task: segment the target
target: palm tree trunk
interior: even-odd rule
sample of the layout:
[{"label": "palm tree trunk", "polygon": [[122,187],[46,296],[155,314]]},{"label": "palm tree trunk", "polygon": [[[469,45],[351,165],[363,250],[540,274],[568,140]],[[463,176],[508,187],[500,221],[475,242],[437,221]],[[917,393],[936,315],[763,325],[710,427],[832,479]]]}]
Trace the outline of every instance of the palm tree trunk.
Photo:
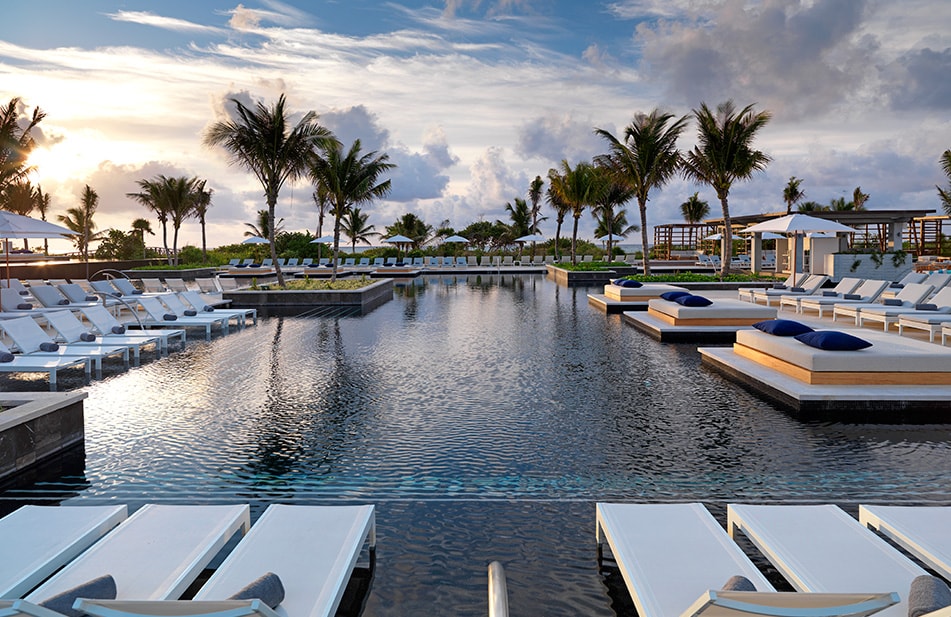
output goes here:
[{"label": "palm tree trunk", "polygon": [[277,259],[276,251],[275,232],[275,211],[277,198],[276,194],[269,194],[267,198],[268,208],[268,218],[269,228],[268,232],[270,249],[270,254],[277,279],[277,283],[281,288],[285,287],[284,277]]},{"label": "palm tree trunk", "polygon": [[173,226],[173,246],[171,256],[172,265],[178,265],[177,241],[179,230],[179,226]]},{"label": "palm tree trunk", "polygon": [[201,222],[202,248],[202,262],[205,263],[207,262],[206,235],[206,229],[205,222],[203,219]]},{"label": "palm tree trunk", "polygon": [[571,251],[571,259],[572,265],[576,265],[576,243],[577,233],[580,216],[574,216],[573,232],[572,236]]},{"label": "palm tree trunk", "polygon": [[720,277],[725,278],[729,271],[732,255],[732,231],[731,220],[728,203],[728,194],[725,194],[720,197],[724,221],[723,248],[721,258],[722,259]]},{"label": "palm tree trunk", "polygon": [[165,251],[167,263],[171,264],[171,256],[168,249],[167,234],[167,222],[163,221],[162,223],[163,233],[163,247]]},{"label": "palm tree trunk", "polygon": [[650,275],[649,254],[648,241],[646,204],[647,200],[646,197],[638,197],[639,210],[641,222],[642,256],[644,275]]},{"label": "palm tree trunk", "polygon": [[560,253],[560,231],[562,226],[562,222],[558,222],[556,227],[555,242],[555,255],[556,261],[560,261],[561,258]]},{"label": "palm tree trunk", "polygon": [[337,277],[337,263],[339,258],[340,225],[342,208],[338,207],[337,209],[338,213],[335,217],[334,222],[334,247],[332,255],[332,275],[331,282],[335,282]]}]

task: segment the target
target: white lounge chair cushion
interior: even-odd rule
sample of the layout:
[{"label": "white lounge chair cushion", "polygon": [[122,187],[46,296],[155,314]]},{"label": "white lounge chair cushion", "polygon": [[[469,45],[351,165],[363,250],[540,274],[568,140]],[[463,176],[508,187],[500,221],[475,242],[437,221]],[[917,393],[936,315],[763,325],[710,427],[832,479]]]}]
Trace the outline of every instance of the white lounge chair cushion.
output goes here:
[{"label": "white lounge chair cushion", "polygon": [[898,593],[823,593],[724,591],[709,591],[698,599],[682,616],[727,617],[748,617],[752,615],[779,617],[862,617],[874,614],[899,602]]},{"label": "white lounge chair cushion", "polygon": [[737,300],[725,299],[716,299],[710,305],[702,307],[691,307],[660,299],[650,300],[648,305],[649,309],[679,319],[754,319],[768,319],[775,318],[777,314],[777,308],[757,305]]},{"label": "white lounge chair cushion", "polygon": [[163,600],[141,601],[121,600],[103,601],[80,599],[75,603],[75,608],[85,614],[94,617],[247,617],[255,616],[262,617],[277,617],[276,613],[260,600],[233,600],[211,601],[183,600]]},{"label": "white lounge chair cushion", "polygon": [[811,347],[789,337],[772,336],[756,330],[739,330],[736,336],[737,345],[742,345],[783,360],[801,368],[816,372],[951,372],[951,354],[947,354],[947,349],[930,343],[883,333],[863,330],[860,335],[874,346],[858,351],[827,351]]},{"label": "white lounge chair cushion", "polygon": [[637,288],[629,288],[611,284],[604,285],[604,295],[621,299],[642,298],[646,299],[659,298],[661,294],[671,291],[682,291],[686,292],[687,290],[681,287],[665,284],[646,284]]},{"label": "white lounge chair cushion", "polygon": [[103,575],[55,595],[40,603],[39,606],[55,611],[68,617],[83,617],[84,613],[73,609],[74,602],[80,598],[86,598],[106,600],[114,600],[117,596],[116,580],[110,575]]}]

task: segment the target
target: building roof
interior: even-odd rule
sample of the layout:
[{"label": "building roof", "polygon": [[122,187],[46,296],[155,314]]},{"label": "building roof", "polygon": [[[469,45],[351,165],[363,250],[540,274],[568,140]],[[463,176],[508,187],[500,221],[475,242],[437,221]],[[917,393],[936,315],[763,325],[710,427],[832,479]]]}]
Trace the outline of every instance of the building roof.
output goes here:
[{"label": "building roof", "polygon": [[[845,225],[855,226],[876,224],[899,223],[908,223],[917,218],[924,217],[935,212],[935,210],[883,209],[869,209],[871,210],[848,211],[813,211],[802,213],[818,218],[835,221]],[[732,226],[747,227],[747,226],[786,215],[785,211],[751,215],[731,216]],[[713,225],[722,225],[724,218],[705,219],[705,223]]]}]

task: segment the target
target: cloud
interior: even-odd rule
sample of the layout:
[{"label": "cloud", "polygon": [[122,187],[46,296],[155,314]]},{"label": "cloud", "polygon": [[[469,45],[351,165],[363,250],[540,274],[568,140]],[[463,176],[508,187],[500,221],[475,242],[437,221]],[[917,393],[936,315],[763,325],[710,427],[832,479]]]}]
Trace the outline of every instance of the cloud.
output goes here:
[{"label": "cloud", "polygon": [[[594,134],[596,121],[590,120],[578,120],[570,115],[552,115],[530,119],[523,123],[517,130],[516,154],[526,157],[542,158],[548,165],[566,159],[573,163],[579,160],[588,160],[597,154],[604,152],[603,141]],[[601,128],[614,129],[609,125]]]},{"label": "cloud", "polygon": [[362,152],[379,151],[385,148],[390,140],[389,131],[379,125],[379,118],[363,105],[357,105],[344,110],[333,110],[320,114],[319,122],[331,130],[340,142],[347,148],[358,138],[361,142]]},{"label": "cloud", "polygon": [[120,11],[106,15],[116,21],[134,23],[178,32],[208,34],[225,34],[226,30],[216,27],[199,24],[181,19],[166,17],[145,11]]},{"label": "cloud", "polygon": [[313,16],[287,4],[273,0],[265,0],[264,3],[270,10],[248,8],[240,4],[229,12],[231,16],[228,24],[234,29],[240,31],[258,31],[263,21],[286,27],[305,27],[313,24]]},{"label": "cloud", "polygon": [[780,115],[795,118],[826,111],[847,101],[868,79],[868,61],[878,48],[876,38],[869,36],[856,36],[866,14],[866,1],[817,0],[808,4],[792,0],[765,0],[757,3],[720,2],[703,5],[697,14],[681,19],[638,24],[635,41],[643,46],[643,69],[650,78],[667,82],[667,93],[675,102],[693,105],[703,100],[712,104],[730,98],[744,102],[757,102]]},{"label": "cloud", "polygon": [[888,82],[898,86],[889,88],[890,102],[895,109],[924,109],[947,110],[951,101],[951,49],[936,51],[928,48],[907,53],[885,68],[884,72],[888,77]]}]

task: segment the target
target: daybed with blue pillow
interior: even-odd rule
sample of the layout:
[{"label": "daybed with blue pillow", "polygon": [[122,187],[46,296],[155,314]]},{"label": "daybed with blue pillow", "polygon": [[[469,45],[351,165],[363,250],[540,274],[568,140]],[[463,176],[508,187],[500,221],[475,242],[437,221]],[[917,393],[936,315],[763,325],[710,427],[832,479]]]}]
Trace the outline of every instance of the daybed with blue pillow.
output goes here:
[{"label": "daybed with blue pillow", "polygon": [[755,329],[737,331],[734,354],[808,384],[843,385],[951,385],[951,355],[942,347],[921,341],[870,330],[843,332],[835,330],[819,330],[793,336],[780,336]]},{"label": "daybed with blue pillow", "polygon": [[[677,291],[686,292],[687,290],[681,287],[660,283],[652,283],[642,284],[632,280],[624,279],[618,279],[604,286],[604,294],[608,299],[616,301],[633,302],[647,302],[652,299],[660,297],[662,294],[673,291]],[[629,285],[634,282],[637,285]]]},{"label": "daybed with blue pillow", "polygon": [[680,326],[748,326],[759,321],[775,318],[777,314],[777,307],[766,307],[737,300],[727,299],[716,299],[706,304],[702,295],[688,294],[672,300],[660,299],[650,300],[648,304],[648,314],[671,325]]}]

